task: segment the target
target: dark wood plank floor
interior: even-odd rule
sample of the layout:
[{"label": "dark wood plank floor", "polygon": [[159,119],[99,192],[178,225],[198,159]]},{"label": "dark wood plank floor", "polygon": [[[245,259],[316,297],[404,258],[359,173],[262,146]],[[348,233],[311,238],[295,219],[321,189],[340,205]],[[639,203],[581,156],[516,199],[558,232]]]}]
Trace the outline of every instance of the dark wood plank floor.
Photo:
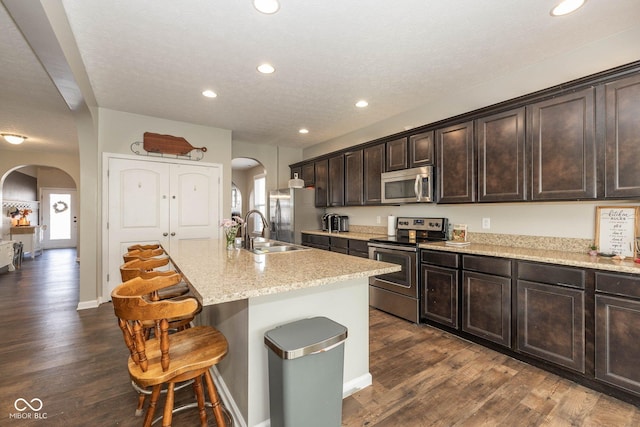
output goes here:
[{"label": "dark wood plank floor", "polygon": [[[371,369],[374,385],[344,400],[343,409],[343,426],[522,426],[529,425],[564,426],[640,426],[640,411],[636,407],[593,391],[510,358],[429,327],[414,325],[373,309],[371,315]],[[78,311],[78,266],[75,261],[75,249],[48,250],[34,260],[26,260],[19,271],[0,274],[0,310],[3,328],[0,349],[0,426],[140,426],[142,420],[133,416],[136,394],[131,388],[126,370],[127,353],[110,304],[103,304],[100,308]],[[27,409],[23,414],[31,414],[31,419],[9,418],[18,412],[13,405],[19,399],[29,400],[40,398],[44,407],[37,413],[47,419],[34,419],[35,413]],[[175,416],[173,425],[177,427],[198,425],[196,411],[188,411]],[[190,390],[184,390],[177,400],[191,399]]]}]

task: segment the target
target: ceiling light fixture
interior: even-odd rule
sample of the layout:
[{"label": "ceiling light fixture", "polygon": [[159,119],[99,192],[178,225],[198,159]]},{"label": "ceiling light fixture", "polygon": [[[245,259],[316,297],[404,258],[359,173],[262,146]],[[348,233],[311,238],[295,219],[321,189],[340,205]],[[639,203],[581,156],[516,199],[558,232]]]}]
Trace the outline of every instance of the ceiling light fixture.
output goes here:
[{"label": "ceiling light fixture", "polygon": [[368,106],[368,102],[364,100],[360,100],[354,105],[359,108],[363,108]]},{"label": "ceiling light fixture", "polygon": [[586,0],[563,0],[551,10],[550,14],[553,16],[563,16],[573,12],[582,6],[583,6]]},{"label": "ceiling light fixture", "polygon": [[278,0],[253,0],[253,5],[255,9],[262,13],[267,14],[272,14],[276,13],[279,9],[280,5]]},{"label": "ceiling light fixture", "polygon": [[309,130],[305,128],[303,128],[299,130],[299,133],[302,134],[308,134],[309,132]]},{"label": "ceiling light fixture", "polygon": [[265,63],[262,64],[257,67],[257,69],[258,71],[263,74],[271,74],[275,72],[275,69],[271,64]]},{"label": "ceiling light fixture", "polygon": [[210,90],[206,90],[202,92],[202,95],[209,98],[216,98],[217,96],[217,95],[214,91]]},{"label": "ceiling light fixture", "polygon": [[0,134],[6,141],[7,142],[11,144],[18,145],[24,142],[27,138],[28,137],[20,135],[12,134]]}]

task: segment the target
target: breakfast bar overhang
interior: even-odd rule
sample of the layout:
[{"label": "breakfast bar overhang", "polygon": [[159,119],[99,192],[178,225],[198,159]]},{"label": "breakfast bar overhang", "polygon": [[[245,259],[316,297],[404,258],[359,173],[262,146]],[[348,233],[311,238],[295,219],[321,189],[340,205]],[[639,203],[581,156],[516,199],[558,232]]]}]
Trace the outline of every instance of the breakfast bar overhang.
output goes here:
[{"label": "breakfast bar overhang", "polygon": [[224,240],[207,239],[203,240],[183,240],[169,253],[174,264],[182,274],[203,306],[198,322],[216,327],[226,336],[229,343],[229,353],[218,366],[220,392],[229,409],[240,424],[251,426],[268,425],[269,407],[267,349],[264,343],[264,333],[276,327],[296,320],[317,316],[324,316],[347,327],[348,335],[345,346],[343,397],[372,384],[369,369],[369,308],[368,277],[399,271],[398,265],[313,249],[306,249],[280,253],[258,254],[242,249],[227,250]]}]

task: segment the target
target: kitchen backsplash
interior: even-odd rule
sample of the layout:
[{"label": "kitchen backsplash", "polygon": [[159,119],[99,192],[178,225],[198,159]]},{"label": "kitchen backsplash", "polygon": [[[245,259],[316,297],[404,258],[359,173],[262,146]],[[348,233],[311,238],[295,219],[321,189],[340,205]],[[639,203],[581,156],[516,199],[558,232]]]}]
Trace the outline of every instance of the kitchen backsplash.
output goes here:
[{"label": "kitchen backsplash", "polygon": [[588,239],[557,237],[543,237],[523,235],[502,234],[488,233],[477,233],[469,232],[469,240],[473,243],[478,243],[514,247],[549,250],[555,250],[568,252],[587,253],[592,242]]},{"label": "kitchen backsplash", "polygon": [[[558,237],[545,237],[522,235],[487,233],[468,232],[469,240],[473,243],[478,243],[514,247],[519,247],[535,249],[554,250],[569,252],[584,253],[588,252],[589,246],[593,243],[590,239]],[[376,226],[350,225],[350,232],[386,235],[387,231],[386,227]]]}]

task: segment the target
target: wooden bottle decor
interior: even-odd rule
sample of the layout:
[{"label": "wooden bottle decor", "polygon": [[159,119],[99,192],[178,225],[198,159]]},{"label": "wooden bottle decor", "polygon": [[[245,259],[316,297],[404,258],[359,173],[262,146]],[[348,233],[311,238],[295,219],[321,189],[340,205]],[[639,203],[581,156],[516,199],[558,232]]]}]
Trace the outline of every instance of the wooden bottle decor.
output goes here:
[{"label": "wooden bottle decor", "polygon": [[167,154],[180,155],[184,156],[194,149],[202,150],[200,151],[204,152],[208,151],[206,147],[193,147],[185,138],[168,135],[164,135],[148,132],[144,132],[143,147],[146,151]]},{"label": "wooden bottle decor", "polygon": [[134,142],[131,147],[132,151],[137,154],[157,154],[161,156],[172,155],[186,157],[192,160],[199,160],[203,158],[203,153],[207,151],[207,147],[193,147],[185,138],[148,132],[144,132],[143,137],[142,148],[146,153],[140,151],[140,142]]}]

